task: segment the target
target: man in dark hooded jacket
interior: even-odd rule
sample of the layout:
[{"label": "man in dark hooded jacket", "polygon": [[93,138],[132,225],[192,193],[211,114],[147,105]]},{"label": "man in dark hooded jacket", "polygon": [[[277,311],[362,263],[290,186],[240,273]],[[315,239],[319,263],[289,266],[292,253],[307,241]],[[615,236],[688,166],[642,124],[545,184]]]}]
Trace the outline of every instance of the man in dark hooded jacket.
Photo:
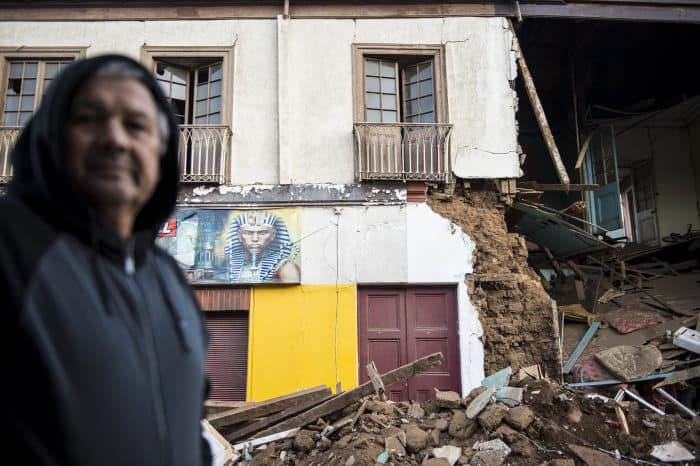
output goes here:
[{"label": "man in dark hooded jacket", "polygon": [[0,452],[0,464],[45,465],[172,465],[195,466],[204,464],[209,453],[201,434],[202,401],[205,391],[206,337],[198,307],[174,260],[154,245],[155,232],[175,206],[178,182],[177,149],[178,131],[166,100],[151,75],[135,61],[121,56],[103,56],[74,62],[50,86],[36,114],[23,131],[11,155],[15,173],[5,195],[0,197],[0,286],[3,372],[2,425],[3,447]]}]

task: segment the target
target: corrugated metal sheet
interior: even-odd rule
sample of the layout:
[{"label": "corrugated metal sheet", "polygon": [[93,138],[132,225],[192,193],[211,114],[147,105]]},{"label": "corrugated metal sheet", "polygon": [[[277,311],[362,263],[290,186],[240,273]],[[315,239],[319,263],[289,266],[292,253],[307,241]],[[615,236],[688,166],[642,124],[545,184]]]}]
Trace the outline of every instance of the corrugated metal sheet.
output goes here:
[{"label": "corrugated metal sheet", "polygon": [[195,295],[202,309],[206,311],[218,311],[249,310],[250,306],[250,288],[219,288],[201,287],[194,290]]},{"label": "corrugated metal sheet", "polygon": [[248,312],[238,311],[221,311],[219,312],[207,312],[205,315],[207,327],[210,333],[209,349],[206,364],[206,372],[209,377],[211,385],[210,400],[246,401],[248,346],[248,329],[249,325]]}]

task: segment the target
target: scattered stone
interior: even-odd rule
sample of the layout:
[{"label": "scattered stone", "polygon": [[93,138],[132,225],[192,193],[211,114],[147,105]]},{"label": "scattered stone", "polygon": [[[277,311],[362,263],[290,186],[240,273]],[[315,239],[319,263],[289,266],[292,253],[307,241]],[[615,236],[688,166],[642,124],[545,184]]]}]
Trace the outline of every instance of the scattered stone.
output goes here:
[{"label": "scattered stone", "polygon": [[487,389],[470,402],[467,408],[466,413],[468,418],[472,419],[475,417],[487,406],[491,399],[491,396],[495,393],[495,389],[492,387],[487,387]]},{"label": "scattered stone", "polygon": [[503,419],[508,413],[508,409],[502,405],[498,404],[491,404],[484,409],[479,415],[477,419],[482,428],[489,430],[493,430],[501,423]]},{"label": "scattered stone", "polygon": [[637,346],[621,345],[595,353],[595,358],[607,369],[617,377],[624,381],[628,381],[649,375],[661,366],[663,359],[660,351],[656,346],[650,345]]},{"label": "scattered stone", "polygon": [[421,419],[425,416],[425,410],[421,407],[419,403],[411,402],[411,403],[408,409],[407,416],[407,417],[416,419],[420,420]]},{"label": "scattered stone", "polygon": [[549,466],[575,466],[575,462],[573,459],[567,458],[565,459],[556,459],[552,460],[549,462]]},{"label": "scattered stone", "polygon": [[377,462],[381,464],[385,464],[388,462],[389,458],[389,453],[385,451],[384,451],[377,456]]},{"label": "scattered stone", "polygon": [[353,437],[352,435],[348,434],[349,435],[345,435],[335,442],[335,444],[341,448],[344,448],[349,444]]},{"label": "scattered stone", "polygon": [[323,437],[317,442],[316,447],[321,451],[325,451],[329,449],[332,445],[332,444],[331,440],[325,437]]},{"label": "scattered stone", "polygon": [[443,418],[439,418],[441,419],[436,420],[434,424],[434,428],[441,432],[445,431],[448,427],[449,426],[449,422],[445,419]]},{"label": "scattered stone", "polygon": [[366,405],[366,410],[372,412],[380,414],[391,415],[395,414],[395,406],[391,403],[383,401],[375,400],[369,400]]},{"label": "scattered stone", "polygon": [[522,438],[519,432],[515,430],[506,424],[502,424],[492,433],[491,438],[498,438],[504,440],[506,443],[511,444],[517,441]]},{"label": "scattered stone", "polygon": [[602,452],[581,446],[569,444],[569,448],[588,466],[619,466],[619,460],[613,458],[607,454]]},{"label": "scattered stone", "polygon": [[573,424],[580,424],[583,414],[580,408],[575,405],[569,407],[566,417],[567,421]]},{"label": "scattered stone", "polygon": [[414,426],[410,426],[406,432],[406,447],[408,451],[412,453],[416,453],[422,450],[427,447],[429,439],[429,434],[419,428]]},{"label": "scattered stone", "polygon": [[355,456],[354,455],[350,455],[345,462],[345,466],[354,466],[356,462]]},{"label": "scattered stone", "polygon": [[401,441],[396,437],[386,437],[385,440],[385,450],[390,454],[399,456],[403,456],[407,453]]},{"label": "scattered stone", "polygon": [[454,391],[441,391],[436,389],[435,393],[436,397],[436,401],[438,405],[442,408],[453,409],[459,409],[462,401],[460,394]]},{"label": "scattered stone", "polygon": [[516,406],[521,404],[523,395],[523,389],[518,387],[501,387],[496,393],[496,400],[510,407]]},{"label": "scattered stone", "polygon": [[519,439],[509,444],[514,454],[522,457],[529,458],[534,457],[535,453],[535,449],[529,441],[521,437]]},{"label": "scattered stone", "polygon": [[311,436],[307,434],[301,433],[294,437],[293,446],[295,450],[306,453],[310,452],[315,447],[315,443]]},{"label": "scattered stone", "polygon": [[509,446],[499,439],[496,439],[483,442],[476,442],[472,448],[478,452],[470,459],[470,465],[475,466],[499,466],[504,463],[505,459],[512,452]]},{"label": "scattered stone", "polygon": [[448,431],[451,436],[458,439],[466,439],[472,436],[476,430],[477,424],[474,420],[468,419],[465,413],[461,411],[456,411],[449,425],[449,429]]},{"label": "scattered stone", "polygon": [[519,406],[513,408],[509,410],[505,418],[505,421],[514,428],[519,430],[523,430],[527,428],[534,419],[535,415],[529,407],[523,406]]},{"label": "scattered stone", "polygon": [[485,378],[481,381],[481,385],[488,388],[493,388],[495,391],[506,385],[510,379],[512,372],[511,367],[507,367]]},{"label": "scattered stone", "polygon": [[464,400],[465,405],[469,405],[469,403],[482,393],[487,390],[486,387],[480,385],[480,386],[476,387],[470,391],[470,392]]},{"label": "scattered stone", "polygon": [[683,445],[676,441],[672,441],[665,444],[655,446],[650,453],[650,455],[664,462],[672,462],[691,461],[695,460],[695,456],[687,449]]},{"label": "scattered stone", "polygon": [[437,429],[433,429],[431,432],[430,437],[431,435],[432,444],[436,446],[440,444],[440,431]]},{"label": "scattered stone", "polygon": [[422,463],[423,466],[450,466],[450,464],[446,459],[442,458],[430,458]]},{"label": "scattered stone", "polygon": [[461,455],[462,449],[456,446],[447,445],[440,448],[435,448],[432,450],[434,458],[445,458],[449,462],[450,466],[454,465],[457,461]]}]

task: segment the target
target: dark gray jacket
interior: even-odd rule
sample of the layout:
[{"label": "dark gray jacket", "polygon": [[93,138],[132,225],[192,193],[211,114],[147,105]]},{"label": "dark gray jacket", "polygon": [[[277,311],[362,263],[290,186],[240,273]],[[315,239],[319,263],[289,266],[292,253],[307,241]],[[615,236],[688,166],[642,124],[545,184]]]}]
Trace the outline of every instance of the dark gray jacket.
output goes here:
[{"label": "dark gray jacket", "polygon": [[[154,244],[155,233],[174,207],[177,191],[177,128],[171,116],[169,148],[161,163],[161,177],[157,189],[136,220],[134,238],[124,244],[113,229],[100,222],[80,194],[72,187],[64,163],[64,120],[75,90],[107,60],[130,60],[122,57],[105,56],[76,62],[61,73],[49,89],[40,108],[21,135],[12,155],[15,174],[6,194],[0,200],[0,288],[3,397],[0,415],[3,439],[0,464],[43,465],[169,465],[198,466],[208,453],[201,439],[202,400],[205,394],[204,362],[206,355],[206,337],[199,309],[175,262]],[[146,82],[161,108],[170,116],[165,99],[150,75]],[[129,257],[135,261],[135,269],[125,265]]]}]

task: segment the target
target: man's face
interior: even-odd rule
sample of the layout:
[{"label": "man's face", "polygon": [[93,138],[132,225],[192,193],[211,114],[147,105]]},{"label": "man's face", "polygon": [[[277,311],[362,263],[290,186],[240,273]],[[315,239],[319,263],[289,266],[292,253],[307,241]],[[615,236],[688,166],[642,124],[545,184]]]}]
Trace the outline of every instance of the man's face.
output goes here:
[{"label": "man's face", "polygon": [[72,103],[66,128],[66,158],[69,171],[74,181],[92,205],[99,209],[126,209],[135,216],[150,198],[158,182],[160,159],[160,137],[158,108],[149,90],[136,80],[126,78],[94,77],[85,82],[79,89]]},{"label": "man's face", "polygon": [[275,230],[272,226],[266,225],[261,225],[259,226],[246,224],[240,227],[238,234],[241,242],[246,249],[252,254],[259,254],[264,250],[275,237]]}]

